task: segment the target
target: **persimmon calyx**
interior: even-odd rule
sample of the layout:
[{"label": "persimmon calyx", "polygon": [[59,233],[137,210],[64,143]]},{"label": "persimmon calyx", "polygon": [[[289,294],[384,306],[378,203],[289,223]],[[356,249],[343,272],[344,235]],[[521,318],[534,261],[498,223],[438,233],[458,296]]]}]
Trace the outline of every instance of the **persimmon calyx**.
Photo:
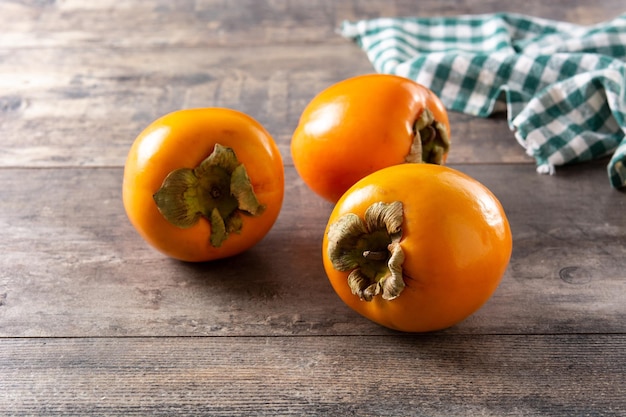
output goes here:
[{"label": "persimmon calyx", "polygon": [[365,301],[370,301],[379,294],[386,300],[392,300],[398,297],[405,287],[402,270],[404,255],[400,242],[402,236],[403,206],[400,201],[390,203],[378,202],[371,205],[366,211],[363,219],[353,213],[346,213],[329,226],[327,253],[334,269],[343,272],[350,271],[348,278],[348,284],[353,294]]},{"label": "persimmon calyx", "polygon": [[196,224],[202,216],[209,221],[211,227],[210,244],[215,247],[220,247],[230,233],[240,233],[243,225],[241,215],[259,216],[265,208],[257,199],[244,165],[239,162],[233,149],[216,143],[212,153],[195,168],[180,168],[168,173],[160,188],[153,196],[158,209],[168,222],[180,228],[189,228]]},{"label": "persimmon calyx", "polygon": [[444,155],[449,151],[450,145],[450,139],[448,133],[444,124],[436,120],[433,114],[428,108],[424,108],[414,124],[413,130],[414,136],[413,142],[408,155],[406,156],[405,161],[411,163],[415,163],[424,162],[442,165],[444,161]]}]

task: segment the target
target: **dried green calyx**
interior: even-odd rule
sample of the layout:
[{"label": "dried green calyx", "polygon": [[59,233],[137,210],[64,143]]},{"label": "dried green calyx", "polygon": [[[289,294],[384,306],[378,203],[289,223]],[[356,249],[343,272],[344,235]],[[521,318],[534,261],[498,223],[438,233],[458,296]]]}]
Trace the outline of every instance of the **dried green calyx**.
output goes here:
[{"label": "dried green calyx", "polygon": [[194,169],[184,168],[177,169],[168,174],[160,188],[153,197],[160,212],[170,223],[181,228],[189,228],[198,222],[201,217],[205,217],[211,224],[210,245],[219,248],[231,232],[240,233],[243,223],[241,215],[260,215],[265,207],[258,202],[245,168],[238,160],[232,148],[216,144],[212,153]]},{"label": "dried green calyx", "polygon": [[414,139],[408,155],[406,156],[405,161],[411,163],[416,163],[423,162],[441,165],[444,161],[445,154],[449,151],[450,145],[450,139],[448,133],[444,124],[436,120],[433,114],[429,109],[425,108],[414,123]]},{"label": "dried green calyx", "polygon": [[401,226],[403,221],[403,207],[400,201],[390,203],[376,202],[366,209],[364,220],[352,213],[348,213],[342,216],[329,227],[327,254],[334,268],[339,271],[345,272],[350,271],[348,278],[348,283],[353,293],[366,301],[370,301],[376,296],[380,294],[383,299],[391,300],[399,296],[405,286],[402,271],[402,264],[404,260],[404,254],[400,245],[402,234]]}]

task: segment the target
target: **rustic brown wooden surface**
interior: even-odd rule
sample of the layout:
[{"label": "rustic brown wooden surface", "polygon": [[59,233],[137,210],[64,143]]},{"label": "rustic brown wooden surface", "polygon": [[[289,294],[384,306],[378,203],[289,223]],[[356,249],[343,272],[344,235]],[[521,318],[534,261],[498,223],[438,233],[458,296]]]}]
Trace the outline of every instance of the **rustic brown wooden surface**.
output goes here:
[{"label": "rustic brown wooden surface", "polygon": [[[352,312],[334,295],[321,266],[321,234],[332,207],[311,193],[296,175],[289,154],[289,139],[304,106],[319,90],[346,77],[373,71],[363,52],[334,32],[341,20],[400,15],[447,15],[511,11],[587,24],[600,22],[624,11],[623,1],[420,1],[227,1],[213,0],[79,1],[0,0],[0,327],[0,415],[82,416],[179,415],[426,415],[431,416],[626,415],[626,194],[610,189],[603,161],[559,169],[556,176],[540,176],[508,129],[504,117],[482,119],[451,113],[454,145],[449,164],[479,179],[497,195],[507,212],[515,238],[511,264],[496,294],[479,312],[453,328],[430,335],[406,335],[380,328]],[[285,161],[287,192],[284,207],[274,228],[258,246],[235,258],[195,265],[169,260],[145,245],[128,223],[121,202],[122,168],[130,143],[151,120],[178,108],[220,105],[245,111],[264,124],[278,142]]]}]

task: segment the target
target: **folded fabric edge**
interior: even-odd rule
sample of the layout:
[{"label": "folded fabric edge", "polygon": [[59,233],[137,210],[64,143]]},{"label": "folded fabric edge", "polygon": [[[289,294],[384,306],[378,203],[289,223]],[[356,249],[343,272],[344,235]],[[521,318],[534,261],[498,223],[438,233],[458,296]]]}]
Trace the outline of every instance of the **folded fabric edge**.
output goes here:
[{"label": "folded fabric edge", "polygon": [[622,161],[619,161],[613,165],[613,170],[609,167],[608,171],[611,179],[611,184],[613,187],[618,189],[626,187],[626,167]]},{"label": "folded fabric edge", "polygon": [[336,30],[336,33],[346,38],[354,39],[359,36],[359,32],[357,28],[358,21],[343,20]]},{"label": "folded fabric edge", "polygon": [[500,19],[510,25],[516,24],[526,26],[532,23],[537,28],[542,29],[546,29],[551,32],[555,29],[568,32],[576,32],[593,30],[605,26],[609,22],[614,22],[626,17],[626,13],[617,14],[615,18],[606,22],[602,22],[592,25],[582,25],[555,19],[548,19],[528,14],[512,12],[494,12],[490,13],[474,13],[460,14],[453,17],[441,14],[437,15],[425,16],[412,15],[408,16],[401,16],[379,17],[367,19],[353,20],[346,19],[341,22],[338,29],[339,33],[346,37],[354,38],[364,33],[357,26],[358,24],[369,25],[376,22],[398,22],[400,23],[409,21],[413,22],[422,23],[429,26],[434,22],[441,25],[449,24],[450,20],[454,20],[465,24],[473,24],[490,19]]},{"label": "folded fabric edge", "polygon": [[621,189],[626,188],[626,140],[625,138],[613,155],[607,167],[609,177],[612,187],[617,189]]},{"label": "folded fabric edge", "polygon": [[[519,144],[524,148],[527,154],[535,159],[536,165],[536,173],[546,175],[556,175],[556,166],[564,166],[569,164],[565,162],[559,163],[550,160],[550,157],[545,157],[542,153],[540,145],[533,140],[523,136],[521,132],[517,130],[514,135]],[[617,189],[626,189],[626,138],[615,152],[606,167],[608,175],[609,182],[612,188]],[[530,136],[533,136],[531,131]]]},{"label": "folded fabric edge", "polygon": [[535,159],[536,163],[536,172],[540,174],[551,175],[555,175],[555,165],[549,162],[546,158],[539,154],[539,146],[529,142],[519,130],[514,130],[514,136],[517,141],[525,150],[527,154]]}]

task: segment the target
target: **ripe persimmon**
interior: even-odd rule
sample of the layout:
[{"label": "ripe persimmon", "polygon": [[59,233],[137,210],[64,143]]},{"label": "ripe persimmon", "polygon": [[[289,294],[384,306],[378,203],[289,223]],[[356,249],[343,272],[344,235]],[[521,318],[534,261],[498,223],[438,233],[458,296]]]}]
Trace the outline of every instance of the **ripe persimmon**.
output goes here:
[{"label": "ripe persimmon", "polygon": [[325,89],[310,101],[302,113],[297,127],[292,136],[291,153],[294,165],[301,178],[313,191],[331,202],[336,202],[347,189],[364,176],[388,166],[410,162],[445,163],[450,145],[450,126],[446,110],[438,97],[427,88],[407,78],[386,74],[367,74],[343,80]]},{"label": "ripe persimmon", "polygon": [[241,112],[223,108],[200,108],[176,111],[154,121],[137,137],[129,152],[125,166],[123,184],[123,201],[126,212],[132,224],[147,242],[166,255],[185,261],[205,261],[231,256],[247,250],[261,240],[271,229],[280,211],[284,193],[284,170],[281,155],[272,137],[256,120]]},{"label": "ripe persimmon", "polygon": [[335,291],[348,306],[374,322],[393,329],[409,332],[423,332],[444,329],[462,321],[481,307],[494,293],[507,267],[512,249],[512,238],[508,220],[500,203],[490,190],[473,178],[449,167],[431,164],[403,164],[382,169],[360,180],[343,195],[331,213],[323,240],[323,259],[325,270]]}]

